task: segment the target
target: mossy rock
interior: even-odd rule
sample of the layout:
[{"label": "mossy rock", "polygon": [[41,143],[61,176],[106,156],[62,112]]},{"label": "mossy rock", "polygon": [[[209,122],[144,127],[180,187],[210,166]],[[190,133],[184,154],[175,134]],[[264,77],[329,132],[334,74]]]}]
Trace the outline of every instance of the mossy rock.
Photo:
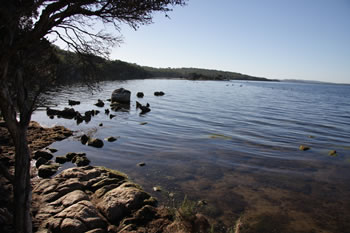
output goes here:
[{"label": "mossy rock", "polygon": [[299,150],[304,151],[310,150],[311,148],[309,146],[301,145],[299,146]]},{"label": "mossy rock", "polygon": [[66,162],[67,162],[67,157],[65,156],[57,156],[55,159],[56,163],[63,164]]},{"label": "mossy rock", "polygon": [[36,151],[33,156],[34,157],[32,158],[37,160],[41,157],[46,159],[49,160],[53,158],[53,155],[50,153],[46,151]]},{"label": "mossy rock", "polygon": [[38,170],[38,173],[39,177],[44,178],[48,178],[55,174],[60,166],[60,165],[56,163],[51,163],[53,164],[45,164],[40,166]]},{"label": "mossy rock", "polygon": [[337,154],[336,150],[332,150],[330,151],[329,151],[328,155],[331,156],[337,156]]},{"label": "mossy rock", "polygon": [[95,166],[98,168],[107,172],[108,173],[108,177],[113,178],[121,178],[128,179],[128,176],[126,174],[116,170],[111,169],[101,166]]}]

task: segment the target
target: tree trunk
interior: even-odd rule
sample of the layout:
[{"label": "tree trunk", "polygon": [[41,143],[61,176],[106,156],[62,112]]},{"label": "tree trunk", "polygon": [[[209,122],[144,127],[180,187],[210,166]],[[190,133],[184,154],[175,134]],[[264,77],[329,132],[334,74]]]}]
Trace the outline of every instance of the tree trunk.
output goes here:
[{"label": "tree trunk", "polygon": [[31,233],[32,231],[31,206],[32,193],[30,179],[30,153],[27,141],[27,126],[23,126],[17,125],[17,132],[15,137],[13,137],[16,149],[15,164],[15,171],[14,194],[14,224],[16,233]]}]

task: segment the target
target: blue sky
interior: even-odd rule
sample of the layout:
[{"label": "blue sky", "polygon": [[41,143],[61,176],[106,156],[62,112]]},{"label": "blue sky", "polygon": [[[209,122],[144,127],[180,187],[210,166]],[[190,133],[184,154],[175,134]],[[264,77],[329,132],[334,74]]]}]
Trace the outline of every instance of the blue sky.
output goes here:
[{"label": "blue sky", "polygon": [[122,34],[125,41],[118,47],[112,49],[111,59],[118,59],[147,66],[160,67],[192,67],[214,69],[238,72],[262,77],[282,79],[297,79],[326,81],[340,83],[350,83],[350,0],[220,0],[216,1],[208,0],[189,0],[187,7],[177,7],[170,14],[171,20],[165,18],[163,14],[156,14],[154,18],[154,24],[142,26],[136,31],[126,26],[122,26]]}]

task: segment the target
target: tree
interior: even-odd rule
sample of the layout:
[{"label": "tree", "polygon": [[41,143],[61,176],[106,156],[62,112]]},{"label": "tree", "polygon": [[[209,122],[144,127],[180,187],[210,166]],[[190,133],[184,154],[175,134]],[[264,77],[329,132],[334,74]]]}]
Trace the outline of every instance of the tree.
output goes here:
[{"label": "tree", "polygon": [[26,136],[29,123],[33,112],[42,92],[52,83],[55,77],[55,53],[48,36],[55,35],[57,39],[66,43],[69,49],[73,50],[81,55],[108,55],[108,48],[120,42],[119,33],[110,34],[106,31],[96,31],[94,27],[98,24],[110,25],[118,32],[120,32],[120,24],[125,23],[137,30],[139,26],[152,23],[153,12],[162,12],[166,15],[176,5],[185,5],[186,0],[13,0],[9,1],[2,1],[0,8],[0,110],[5,120],[16,149],[15,160],[14,196],[15,200],[14,213],[15,232],[32,232],[30,209],[31,201],[30,168],[30,154]]}]

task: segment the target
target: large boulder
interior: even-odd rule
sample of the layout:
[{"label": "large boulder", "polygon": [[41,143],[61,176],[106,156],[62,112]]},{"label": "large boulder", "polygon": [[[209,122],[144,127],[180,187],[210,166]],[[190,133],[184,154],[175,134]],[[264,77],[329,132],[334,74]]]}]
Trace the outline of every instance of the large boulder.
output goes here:
[{"label": "large boulder", "polygon": [[112,102],[116,102],[124,104],[130,104],[130,99],[131,93],[130,91],[123,88],[118,88],[120,89],[117,89],[112,92],[111,99]]},{"label": "large boulder", "polygon": [[110,222],[119,222],[123,217],[128,216],[131,212],[140,208],[145,205],[145,201],[150,198],[149,194],[143,191],[135,185],[131,183],[127,182],[114,189],[108,192],[103,196],[101,201],[97,205],[97,207]]}]

